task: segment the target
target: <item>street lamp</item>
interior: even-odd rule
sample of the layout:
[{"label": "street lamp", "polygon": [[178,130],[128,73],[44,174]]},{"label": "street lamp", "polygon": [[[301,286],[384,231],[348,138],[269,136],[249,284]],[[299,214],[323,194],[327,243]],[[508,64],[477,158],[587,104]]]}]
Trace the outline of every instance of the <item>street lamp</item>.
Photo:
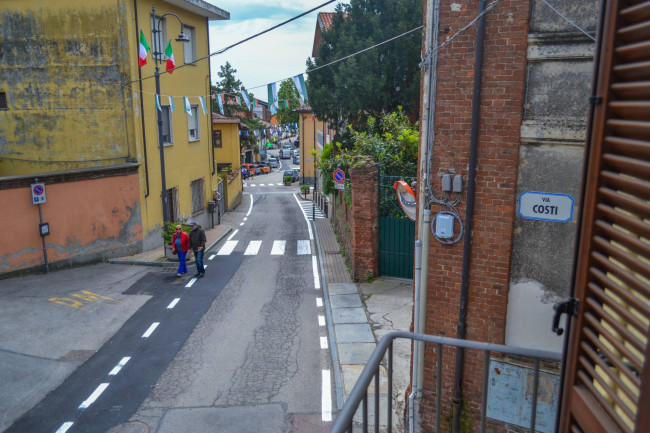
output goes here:
[{"label": "street lamp", "polygon": [[[162,60],[162,55],[161,26],[162,21],[165,17],[170,15],[176,17],[180,24],[181,31],[179,35],[176,39],[177,42],[189,42],[189,38],[183,33],[183,23],[179,16],[174,13],[166,13],[156,20],[155,5],[152,5],[153,28],[152,32],[154,36],[154,50],[153,54],[155,66],[155,80],[157,100],[160,101],[160,80],[159,65]],[[165,172],[162,120],[162,114],[161,110],[156,109],[157,113],[158,133],[158,140],[160,157],[161,171],[162,196],[163,218],[163,222],[167,222],[170,218],[169,214]]]}]

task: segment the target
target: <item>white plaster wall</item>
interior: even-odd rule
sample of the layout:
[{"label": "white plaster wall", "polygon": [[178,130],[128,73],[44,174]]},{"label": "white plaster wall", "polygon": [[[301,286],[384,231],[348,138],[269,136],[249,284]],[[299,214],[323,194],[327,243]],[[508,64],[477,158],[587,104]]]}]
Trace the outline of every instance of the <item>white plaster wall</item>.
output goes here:
[{"label": "white plaster wall", "polygon": [[[527,348],[562,352],[564,336],[558,336],[552,332],[553,304],[561,299],[546,292],[543,285],[536,281],[528,280],[510,284],[506,322],[506,345]],[[564,316],[559,324],[564,324],[565,318]]]}]

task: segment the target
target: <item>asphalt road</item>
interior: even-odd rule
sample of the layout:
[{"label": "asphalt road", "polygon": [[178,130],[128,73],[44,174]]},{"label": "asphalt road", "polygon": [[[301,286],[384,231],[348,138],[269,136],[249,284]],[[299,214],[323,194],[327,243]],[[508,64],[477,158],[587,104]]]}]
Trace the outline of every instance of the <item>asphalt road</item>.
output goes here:
[{"label": "asphalt road", "polygon": [[327,346],[324,312],[318,301],[322,294],[313,273],[315,248],[305,219],[291,187],[251,188],[242,205],[229,217],[238,223],[229,239],[206,255],[206,277],[201,279],[177,278],[174,272],[155,269],[147,273],[122,293],[126,296],[151,296],[96,353],[51,393],[10,427],[6,432],[204,432],[291,432],[297,423],[327,421],[331,416],[332,386],[330,353]]}]

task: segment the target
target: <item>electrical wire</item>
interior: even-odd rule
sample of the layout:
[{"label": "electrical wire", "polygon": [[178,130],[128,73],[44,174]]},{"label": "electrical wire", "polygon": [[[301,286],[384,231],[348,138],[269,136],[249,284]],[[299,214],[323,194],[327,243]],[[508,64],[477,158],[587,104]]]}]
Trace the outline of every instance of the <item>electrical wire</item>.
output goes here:
[{"label": "electrical wire", "polygon": [[578,25],[570,19],[568,18],[560,12],[554,7],[546,0],[542,0],[543,2],[557,14],[577,29],[594,41],[596,41],[596,38]]}]

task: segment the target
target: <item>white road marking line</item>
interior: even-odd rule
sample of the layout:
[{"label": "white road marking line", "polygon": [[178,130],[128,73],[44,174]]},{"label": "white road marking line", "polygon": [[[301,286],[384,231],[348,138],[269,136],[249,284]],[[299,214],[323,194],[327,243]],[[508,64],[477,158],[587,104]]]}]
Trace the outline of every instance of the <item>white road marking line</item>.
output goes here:
[{"label": "white road marking line", "polygon": [[224,245],[219,251],[216,255],[229,255],[231,254],[238,243],[238,241],[236,241],[228,240]]},{"label": "white road marking line", "polygon": [[320,345],[321,349],[327,349],[328,347],[327,337],[320,337]]},{"label": "white road marking line", "polygon": [[261,240],[252,240],[254,241],[250,241],[244,253],[244,255],[257,255],[259,252],[262,242]]},{"label": "white road marking line", "polygon": [[282,183],[277,183],[276,185],[280,186],[284,185]]},{"label": "white road marking line", "polygon": [[82,402],[78,409],[82,410],[87,408],[95,402],[103,392],[109,385],[109,383],[101,383],[95,390],[84,402]]},{"label": "white road marking line", "polygon": [[55,433],[66,433],[69,428],[75,423],[72,422],[64,422]]},{"label": "white road marking line", "polygon": [[325,317],[321,315],[318,315],[318,322],[320,327],[325,326]]},{"label": "white road marking line", "polygon": [[312,263],[314,279],[315,289],[319,289],[321,288],[318,270],[318,267],[317,260],[316,256],[312,256]]},{"label": "white road marking line", "polygon": [[154,322],[142,336],[142,338],[148,338],[154,331],[158,326],[161,323],[159,322]]},{"label": "white road marking line", "polygon": [[283,255],[285,251],[286,245],[286,241],[284,240],[275,240],[271,251],[271,255]]},{"label": "white road marking line", "polygon": [[247,217],[245,217],[244,216],[243,221],[247,221]]},{"label": "white road marking line", "polygon": [[243,222],[239,224],[241,225],[239,226],[242,226],[246,223]]},{"label": "white road marking line", "polygon": [[204,265],[204,269],[206,269],[208,266],[209,265]]},{"label": "white road marking line", "polygon": [[192,285],[196,282],[197,278],[193,278],[186,284],[185,288],[189,288],[193,286]]},{"label": "white road marking line", "polygon": [[265,186],[265,184],[259,184],[259,186]]},{"label": "white road marking line", "polygon": [[216,255],[217,254],[213,254],[207,259],[209,260],[213,260]]},{"label": "white road marking line", "polygon": [[129,357],[123,357],[117,365],[110,371],[108,375],[111,376],[117,375],[119,372],[126,364],[131,358]]},{"label": "white road marking line", "polygon": [[322,370],[322,421],[327,422],[332,421],[332,407],[331,395],[330,370]]},{"label": "white road marking line", "polygon": [[256,184],[250,184],[251,187],[256,187]]},{"label": "white road marking line", "polygon": [[316,300],[317,307],[322,307],[323,305],[323,299],[319,297],[317,297]]},{"label": "white road marking line", "polygon": [[234,231],[227,239],[227,240],[231,240],[238,232],[239,231],[238,229]]},{"label": "white road marking line", "polygon": [[253,204],[253,196],[251,195],[249,195],[250,199],[250,205],[249,210],[246,215],[246,217],[249,216],[252,210]]},{"label": "white road marking line", "polygon": [[310,255],[311,253],[311,241],[309,240],[298,240],[297,247],[297,254],[300,255]]},{"label": "white road marking line", "polygon": [[180,300],[180,298],[175,298],[167,307],[167,309],[173,309]]},{"label": "white road marking line", "polygon": [[304,217],[307,224],[309,235],[310,240],[313,240],[314,238],[312,230],[311,225],[304,210],[301,205],[301,203],[298,198],[297,194],[294,194],[294,197],[296,201],[300,207],[303,211],[303,217]]}]

